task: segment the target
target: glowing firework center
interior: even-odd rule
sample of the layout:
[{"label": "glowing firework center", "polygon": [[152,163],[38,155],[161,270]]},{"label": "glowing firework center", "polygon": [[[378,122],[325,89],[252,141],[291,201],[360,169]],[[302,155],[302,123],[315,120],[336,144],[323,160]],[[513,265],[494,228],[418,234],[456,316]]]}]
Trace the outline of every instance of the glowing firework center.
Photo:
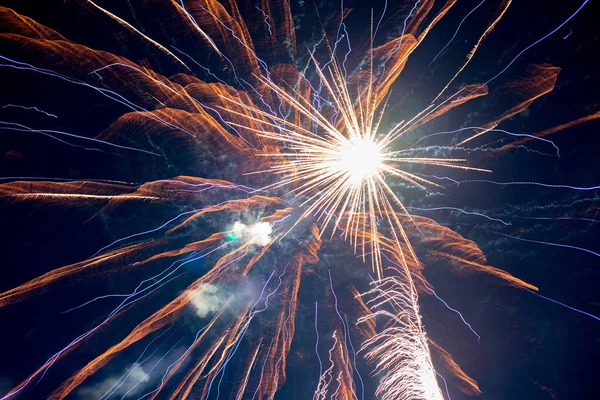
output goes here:
[{"label": "glowing firework center", "polygon": [[339,161],[334,165],[334,169],[344,171],[348,176],[350,181],[354,183],[359,183],[366,179],[370,178],[379,172],[382,162],[382,156],[380,147],[373,141],[369,139],[360,137],[354,137],[342,145],[339,154]]}]

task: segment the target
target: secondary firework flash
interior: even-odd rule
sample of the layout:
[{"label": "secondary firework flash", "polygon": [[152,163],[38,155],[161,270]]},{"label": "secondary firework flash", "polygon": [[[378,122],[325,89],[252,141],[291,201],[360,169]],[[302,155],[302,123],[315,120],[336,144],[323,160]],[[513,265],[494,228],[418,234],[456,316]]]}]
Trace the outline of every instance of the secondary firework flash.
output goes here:
[{"label": "secondary firework flash", "polygon": [[[57,169],[42,167],[39,173],[74,169],[70,152],[85,153],[91,179],[68,176],[27,178],[18,169],[0,184],[2,208],[32,214],[35,231],[47,236],[42,223],[72,232],[66,265],[49,258],[42,274],[0,288],[0,310],[17,314],[39,309],[37,324],[57,327],[30,333],[36,356],[15,370],[18,378],[0,399],[22,398],[190,398],[273,399],[278,392],[288,399],[290,371],[300,376],[303,363],[319,368],[307,379],[313,399],[447,399],[451,390],[471,396],[481,394],[478,385],[442,346],[427,336],[419,304],[420,296],[435,296],[479,338],[461,314],[439,297],[423,271],[440,265],[454,275],[488,274],[507,286],[537,292],[537,286],[490,265],[475,242],[425,216],[415,214],[405,201],[445,191],[448,170],[479,181],[488,180],[490,161],[469,155],[486,147],[495,155],[532,144],[559,151],[547,135],[599,117],[598,109],[535,134],[516,134],[497,127],[554,89],[560,68],[545,63],[531,64],[506,80],[504,73],[529,49],[553,35],[587,6],[584,0],[540,39],[532,40],[490,76],[460,85],[462,75],[511,8],[511,0],[477,4],[464,15],[458,29],[473,13],[486,21],[470,48],[424,106],[399,122],[393,114],[394,90],[409,60],[443,20],[457,10],[457,1],[416,1],[369,11],[358,47],[353,50],[345,21],[353,11],[343,5],[327,14],[314,8],[310,12],[320,22],[308,46],[297,46],[298,20],[289,1],[236,2],[232,0],[169,1],[153,0],[128,8],[110,1],[74,2],[83,21],[110,34],[80,43],[12,9],[0,6],[0,67],[22,79],[37,79],[50,105],[63,86],[75,93],[65,106],[77,118],[70,119],[52,108],[7,102],[4,110],[37,115],[28,122],[0,121],[1,132],[15,134],[15,147],[38,140],[57,156]],[[425,129],[461,107],[478,107],[490,96],[503,110],[476,125],[446,133]],[[64,338],[52,352],[42,345],[44,334]],[[311,349],[296,338],[308,335],[317,337]],[[428,139],[442,135],[447,141],[442,145],[428,145]],[[21,166],[22,153],[12,151],[5,153]],[[365,382],[370,371],[376,387]]]}]

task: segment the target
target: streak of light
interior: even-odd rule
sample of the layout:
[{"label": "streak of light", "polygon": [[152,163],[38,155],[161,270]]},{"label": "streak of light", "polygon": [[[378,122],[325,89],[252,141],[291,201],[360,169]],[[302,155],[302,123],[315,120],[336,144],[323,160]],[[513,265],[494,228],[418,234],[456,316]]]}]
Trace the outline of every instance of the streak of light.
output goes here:
[{"label": "streak of light", "polygon": [[503,236],[521,241],[533,243],[553,246],[557,247],[566,248],[572,249],[585,252],[591,254],[595,256],[600,257],[600,253],[595,252],[591,250],[581,247],[563,244],[543,241],[527,239],[520,237],[510,235],[503,233],[492,231],[488,231],[488,232]]},{"label": "streak of light", "polygon": [[171,57],[176,61],[183,66],[189,71],[191,70],[183,61],[161,44],[140,31],[126,21],[107,10],[101,7],[92,1],[88,0],[87,2],[100,11],[127,29],[133,32],[149,42]]},{"label": "streak of light", "polygon": [[1,107],[4,109],[12,107],[13,108],[18,108],[26,110],[33,110],[37,112],[41,113],[49,117],[55,118],[59,117],[54,114],[52,114],[38,108],[34,106],[26,106],[14,104],[7,104]]},{"label": "streak of light", "polygon": [[571,310],[590,317],[598,321],[600,321],[600,317],[568,305],[564,303],[558,301],[535,292],[528,289],[524,289],[531,293],[539,297],[552,302],[559,305]]},{"label": "streak of light", "polygon": [[494,222],[499,222],[507,226],[511,226],[511,223],[506,222],[502,219],[491,217],[482,213],[471,211],[467,211],[459,208],[453,207],[435,207],[427,208],[409,207],[405,207],[409,210],[424,211],[433,211],[446,210],[457,211],[467,215],[474,215],[479,216]]},{"label": "streak of light", "polygon": [[461,181],[455,181],[457,185],[467,183],[485,183],[497,185],[502,186],[511,186],[526,185],[546,187],[550,188],[569,189],[583,191],[587,191],[600,190],[600,186],[579,187],[570,185],[556,184],[550,184],[530,181],[512,182],[500,182],[488,180],[463,180]]},{"label": "streak of light", "polygon": [[[441,298],[431,286],[418,274],[411,274],[417,277],[424,284],[425,288],[433,294],[437,299],[443,303],[446,308],[453,312],[457,314],[461,320],[468,328],[477,338],[478,343],[480,343],[481,337],[474,329],[470,323],[468,323],[460,311],[451,307],[445,300]],[[398,267],[402,267],[392,260],[384,253],[384,257],[390,262]]]}]

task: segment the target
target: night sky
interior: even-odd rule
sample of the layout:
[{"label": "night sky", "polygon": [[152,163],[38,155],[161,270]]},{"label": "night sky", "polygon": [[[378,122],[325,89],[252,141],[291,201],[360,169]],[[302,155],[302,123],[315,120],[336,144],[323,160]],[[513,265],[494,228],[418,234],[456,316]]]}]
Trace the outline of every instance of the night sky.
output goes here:
[{"label": "night sky", "polygon": [[[597,398],[597,362],[600,358],[600,318],[600,261],[600,190],[578,190],[600,185],[600,122],[595,119],[546,136],[560,149],[560,157],[549,142],[529,141],[505,151],[499,149],[517,138],[494,131],[469,144],[469,164],[493,170],[491,174],[450,171],[445,176],[457,181],[534,182],[573,188],[437,180],[442,187],[430,194],[396,185],[405,204],[415,214],[429,217],[478,244],[490,264],[538,287],[543,298],[483,273],[451,274],[436,261],[423,273],[446,304],[459,311],[481,340],[435,296],[422,296],[420,306],[428,336],[447,350],[466,373],[478,382],[481,400],[524,399],[538,400],[553,399],[572,400]],[[598,9],[587,3],[582,12],[548,38],[523,53],[490,87],[490,95],[474,100],[413,131],[396,144],[400,149],[429,134],[484,124],[510,106],[510,96],[519,91],[510,84],[526,74],[529,64],[561,67],[554,90],[534,101],[526,110],[502,122],[497,128],[519,133],[536,133],[600,111],[600,85]],[[2,228],[0,293],[59,267],[85,259],[120,237],[157,226],[182,209],[143,204],[124,205],[117,212],[90,205],[76,208],[0,197],[0,218]],[[110,299],[70,313],[63,312],[101,294],[130,292],[149,272],[124,270],[120,272],[65,280],[64,284],[14,305],[0,308],[0,395],[7,392],[71,340],[100,322],[118,303]],[[139,153],[86,151],[37,134],[7,130],[0,127],[0,174],[4,183],[19,177],[47,177],[73,179],[106,179],[140,183],[182,175],[219,178],[221,172],[202,162],[201,151],[171,149],[172,158],[159,160]],[[16,122],[39,129],[53,129],[95,137],[128,110],[94,91],[39,74],[0,66],[0,121]],[[460,0],[411,56],[394,86],[381,127],[410,118],[425,107],[453,75],[497,9],[498,1],[487,1],[464,22],[452,43],[431,62],[451,39],[462,20],[481,0]],[[339,291],[350,282],[362,291],[369,287],[369,265],[354,259],[350,245],[336,240],[306,272],[300,289],[296,331],[288,359],[287,379],[275,399],[310,399],[318,377],[314,346],[314,303],[329,298],[329,270]],[[137,39],[127,40],[116,25],[79,1],[0,1],[0,4],[55,30],[76,43],[113,53],[153,68],[159,74],[170,76],[184,72],[160,51]],[[582,1],[515,0],[456,83],[483,83],[503,70],[521,51],[556,28],[580,6]],[[57,364],[38,385],[14,398],[41,399],[93,357],[132,330],[139,319],[173,298],[208,267],[203,260],[186,266],[185,275],[123,315],[101,336],[90,340],[69,359]],[[181,48],[227,80],[227,72],[202,41],[191,34],[170,37],[168,12],[148,16],[142,0],[98,2],[129,21],[137,21],[144,32],[153,30],[171,46]],[[271,61],[307,65],[306,49],[316,44],[321,30],[314,7],[323,19],[339,10],[340,3],[290,0],[297,34],[298,57]],[[371,7],[377,20],[384,7],[384,1],[345,1],[344,7],[352,9],[345,23],[352,44],[348,67],[355,69],[368,46]],[[110,364],[69,396],[76,399],[97,398],[102,383],[123,373],[149,341],[145,341]],[[375,44],[397,36],[412,2],[400,7],[391,0]],[[166,335],[165,348],[189,345],[197,324],[186,315]],[[0,54],[35,64],[45,56],[30,49],[4,48],[0,39]],[[167,365],[175,360],[176,351],[166,357],[139,391],[126,398],[138,398],[158,383]],[[369,377],[372,366],[360,358],[357,363],[365,382],[365,399],[375,399],[376,377]],[[427,146],[439,146],[438,154],[467,136],[442,135],[427,140]],[[214,230],[233,221],[209,220],[197,229]],[[282,261],[293,244],[260,265]],[[448,390],[453,400],[470,398],[449,384]],[[36,106],[56,117],[6,105]],[[210,83],[212,78],[199,67],[191,74]],[[301,233],[290,236],[290,243],[304,244]],[[225,374],[223,388],[231,386],[235,377]],[[318,321],[326,335],[327,316]],[[221,398],[231,398],[222,388]],[[250,349],[241,349],[241,359]],[[428,260],[424,250],[417,254]],[[243,290],[233,286],[222,290]]]}]

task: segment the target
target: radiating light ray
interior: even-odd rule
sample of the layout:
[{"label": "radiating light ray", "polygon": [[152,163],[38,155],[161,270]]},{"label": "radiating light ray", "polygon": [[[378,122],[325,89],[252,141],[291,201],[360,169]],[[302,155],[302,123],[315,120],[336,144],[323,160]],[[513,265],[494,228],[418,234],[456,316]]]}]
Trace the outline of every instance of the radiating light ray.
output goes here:
[{"label": "radiating light ray", "polygon": [[184,339],[182,338],[174,344],[162,357],[155,363],[149,371],[145,373],[143,377],[140,378],[136,384],[131,387],[128,391],[124,393],[120,400],[122,400],[130,394],[138,385],[144,381],[144,379],[148,379],[150,373],[161,363],[159,362],[163,361],[179,344]]},{"label": "radiating light ray", "polygon": [[[350,362],[349,358],[348,343],[349,334],[348,328],[345,321],[342,317],[338,308],[338,298],[334,290],[332,277],[331,276],[331,270],[328,270],[330,286],[331,292],[334,298],[334,309],[341,323],[342,329],[344,335],[343,348],[347,357],[345,357],[348,362]],[[348,377],[352,377],[353,375],[352,367],[347,364],[343,366],[345,371]],[[352,396],[356,399],[356,394],[354,386],[351,387]]]},{"label": "radiating light ray", "polygon": [[9,108],[18,108],[26,110],[33,110],[40,113],[53,118],[58,118],[58,116],[54,114],[49,113],[34,106],[26,106],[14,104],[7,104],[1,107],[4,109]]},{"label": "radiating light ray", "polygon": [[566,308],[592,318],[598,321],[600,321],[600,317],[568,305],[566,304],[553,299],[540,294],[534,291],[528,290],[530,289],[524,289],[531,293],[539,297],[552,302]]},{"label": "radiating light ray", "polygon": [[[551,31],[533,43],[529,45],[519,52],[503,69],[483,84],[486,85],[493,81],[508,70],[516,61],[518,59],[526,52],[537,45],[556,33],[558,31],[576,16],[587,4],[590,0],[585,0],[572,14],[559,25]],[[481,136],[483,132],[472,136],[464,140],[457,145],[459,146],[477,137]],[[505,8],[502,13],[503,15],[506,9]],[[507,3],[510,4],[510,1]]]},{"label": "radiating light ray", "polygon": [[500,218],[531,220],[544,221],[579,221],[596,223],[600,223],[600,220],[591,218],[573,217],[568,216],[560,217],[538,217],[508,214],[504,214],[491,216],[483,213],[471,211],[467,211],[463,209],[454,207],[430,207],[426,208],[412,207],[405,207],[409,210],[422,211],[433,211],[444,210],[457,211],[466,215],[474,215],[482,217],[488,220],[501,223],[506,226],[512,225],[512,223]]},{"label": "radiating light ray", "polygon": [[209,328],[215,323],[227,306],[229,304],[225,304],[214,316],[209,323],[200,329],[196,334],[194,340],[182,355],[176,360],[168,366],[162,378],[159,386],[155,389],[151,391],[146,393],[142,396],[138,398],[140,400],[160,391],[166,382],[166,378],[170,371],[179,363],[184,360],[186,355],[191,351],[196,343],[198,343],[207,332],[210,332]]},{"label": "radiating light ray", "polygon": [[[443,303],[446,308],[453,312],[457,314],[462,321],[468,328],[477,338],[478,343],[480,343],[481,337],[474,329],[470,323],[468,323],[460,311],[451,307],[447,302],[438,295],[430,284],[418,274],[413,273],[411,275],[416,277],[423,283],[424,287],[434,295],[439,301]],[[395,265],[396,267],[401,268],[401,265],[390,259],[386,254],[386,252],[382,252],[383,256],[385,257],[387,261]],[[371,278],[374,283],[375,281]]]},{"label": "radiating light ray", "polygon": [[271,26],[269,22],[269,18],[268,13],[267,15],[263,9],[262,9],[257,5],[254,7],[263,14],[264,20],[263,20],[268,29],[269,35],[270,35],[274,34],[272,32]]},{"label": "radiating light ray", "polygon": [[[82,308],[99,300],[110,298],[117,298],[124,297],[127,299],[122,304],[123,304],[128,300],[142,293],[155,286],[160,285],[169,277],[179,270],[183,264],[178,266],[176,262],[160,273],[145,279],[140,282],[133,292],[125,294],[111,294],[99,296],[84,303],[78,306],[74,307],[62,312],[63,313],[68,313]],[[192,259],[197,260],[211,254],[211,253],[224,247],[229,243],[225,243],[213,249],[208,248],[205,252],[200,252],[198,255],[193,253],[185,258],[188,260]],[[143,288],[144,284],[153,281],[154,282]],[[182,275],[180,274],[175,276],[173,279]],[[181,261],[182,263],[185,259]]]},{"label": "radiating light ray", "polygon": [[76,145],[65,140],[61,140],[56,136],[62,136],[97,143],[116,148],[140,152],[160,157],[160,154],[146,150],[117,144],[99,139],[73,134],[68,132],[46,129],[36,129],[17,123],[4,121],[0,121],[0,124],[7,126],[0,126],[0,130],[9,130],[14,131],[38,133],[74,147],[79,147],[88,150],[103,151],[96,148],[88,148]]},{"label": "radiating light ray", "polygon": [[191,71],[191,69],[179,58],[165,47],[142,32],[126,21],[114,14],[98,5],[90,0],[86,1],[95,8],[103,13],[127,29],[133,32],[149,42],[171,57],[177,62],[187,69],[185,70]]},{"label": "radiating light ray", "polygon": [[424,69],[422,73],[426,71],[437,59],[452,42],[456,37],[460,29],[468,17],[480,7],[486,0],[483,0],[479,3],[465,15],[459,24],[454,33],[450,39],[446,44],[436,55],[432,60]]},{"label": "radiating light ray", "polygon": [[[375,395],[380,395],[384,400],[401,399],[443,400],[443,396],[437,384],[435,371],[431,362],[427,340],[418,309],[416,289],[411,278],[406,279],[401,276],[410,273],[405,266],[397,270],[397,274],[380,279],[373,283],[374,288],[364,294],[375,296],[368,302],[374,310],[373,314],[360,319],[358,323],[379,317],[389,320],[384,329],[371,338],[365,341],[360,351],[365,352],[366,358],[374,360],[376,365],[374,373],[380,374],[380,381]],[[397,312],[387,311],[385,305],[395,304]]]},{"label": "radiating light ray", "polygon": [[174,325],[170,325],[169,327],[159,334],[148,343],[134,363],[133,362],[131,366],[98,400],[104,400],[109,397],[121,387],[132,373],[133,367],[137,364],[142,364],[149,359],[160,349],[160,345],[149,355],[144,359],[142,360],[146,352],[152,345],[156,341],[171,330]]},{"label": "radiating light ray", "polygon": [[365,392],[364,382],[362,377],[358,369],[358,367],[356,363],[356,359],[357,353],[352,342],[352,341],[349,329],[349,324],[347,319],[347,315],[345,315],[344,318],[345,324],[345,328],[348,333],[348,341],[352,350],[353,358],[353,364],[354,370],[359,379],[361,386],[361,399],[364,400]]},{"label": "radiating light ray", "polygon": [[498,216],[502,217],[506,217],[514,219],[532,220],[545,221],[579,221],[595,223],[600,223],[599,219],[576,217],[564,216],[566,217],[533,217],[518,215],[504,214]]},{"label": "radiating light ray", "polygon": [[266,63],[256,55],[255,51],[237,35],[233,29],[228,26],[220,19],[210,10],[203,6],[204,5],[199,4],[199,7],[212,16],[217,23],[225,29],[246,49],[265,70],[268,76],[269,74],[268,67]]},{"label": "radiating light ray", "polygon": [[451,400],[451,396],[450,396],[447,382],[444,376],[443,376],[438,372],[436,370],[436,375],[440,377],[444,383],[445,391],[446,395],[448,400]]},{"label": "radiating light ray", "polygon": [[[264,302],[264,307],[255,311],[254,309],[258,303],[262,300],[262,296],[271,279],[274,275],[276,271],[273,271],[264,286],[260,296],[251,308],[240,334],[237,338],[231,352],[228,352],[226,359],[222,366],[212,380],[206,396],[208,396],[213,382],[219,374],[221,375],[217,389],[217,398],[220,398],[220,391],[221,383],[225,375],[225,370],[229,361],[231,360],[237,351],[241,343],[241,340],[249,328],[251,322],[255,315],[264,311],[268,308],[269,298],[275,294],[282,285],[282,276],[286,273],[289,262],[288,263],[282,272],[278,277],[279,282],[277,286],[266,295]],[[268,357],[265,357],[265,364],[268,360]]]},{"label": "radiating light ray", "polygon": [[212,77],[221,83],[226,84],[226,82],[213,73],[212,73],[210,69],[206,67],[201,64],[191,56],[188,54],[177,48],[173,46],[171,46],[174,50],[182,54],[188,58],[196,65],[205,71]]},{"label": "radiating light ray", "polygon": [[141,184],[116,180],[97,179],[91,178],[68,178],[46,177],[40,177],[18,176],[12,177],[0,177],[0,181],[5,181],[3,180],[12,181],[50,181],[77,182],[78,181],[92,182],[111,183],[126,185],[135,186],[141,186]]},{"label": "radiating light ray", "polygon": [[[265,367],[267,363],[268,359],[266,357],[264,361],[262,366],[261,371],[259,382],[255,391],[252,397],[252,400],[254,400],[259,391],[260,387],[264,374]],[[273,343],[274,339],[272,339],[270,344],[267,353],[270,353]]]},{"label": "radiating light ray", "polygon": [[76,194],[56,193],[16,193],[9,196],[16,198],[29,199],[69,199],[73,200],[78,199],[88,199],[109,200],[113,199],[130,200],[140,200],[144,201],[149,200],[159,200],[159,197],[151,196],[145,196],[109,195]]},{"label": "radiating light ray", "polygon": [[479,216],[491,221],[503,223],[506,226],[510,226],[510,223],[498,218],[492,217],[482,213],[471,211],[467,211],[459,208],[453,207],[430,207],[426,208],[410,207],[406,208],[410,210],[423,211],[433,211],[444,210],[457,211],[466,215],[474,215]]},{"label": "radiating light ray", "polygon": [[[44,75],[51,76],[70,83],[92,89],[104,96],[134,111],[141,111],[148,112],[148,110],[128,100],[123,96],[112,90],[92,85],[78,79],[64,75],[48,69],[36,67],[30,64],[10,59],[4,56],[0,55],[0,60],[5,60],[11,64],[0,64],[0,67],[4,67],[19,70],[32,71]],[[156,116],[152,113],[148,113],[149,117],[159,122],[164,125],[183,132],[188,133],[187,131],[168,122],[161,118]]]},{"label": "radiating light ray", "polygon": [[200,209],[192,210],[181,213],[155,228],[148,230],[129,235],[118,239],[107,245],[101,248],[89,258],[93,258],[110,248],[117,244],[133,238],[156,232],[164,228],[173,222],[179,219],[184,216],[192,215],[200,211]]},{"label": "radiating light ray", "polygon": [[480,127],[464,127],[452,131],[448,131],[438,132],[426,135],[420,138],[407,149],[406,151],[416,147],[418,143],[428,138],[437,136],[442,135],[458,133],[469,130],[473,130],[478,131],[489,133],[494,132],[498,132],[503,133],[510,136],[517,137],[522,137],[534,140],[540,140],[544,142],[548,143],[556,150],[556,154],[559,159],[560,157],[560,150],[558,146],[552,141],[535,135],[536,134],[518,133],[510,132],[506,130],[496,128],[492,129]]},{"label": "radiating light ray", "polygon": [[314,326],[316,337],[315,347],[314,348],[316,356],[318,361],[319,367],[319,378],[322,376],[323,372],[323,366],[321,358],[319,354],[319,348],[318,350],[320,335],[319,336],[318,325],[318,302],[315,302],[315,307]]},{"label": "radiating light ray", "polygon": [[582,191],[589,191],[600,190],[600,185],[596,186],[581,187],[569,185],[559,184],[550,184],[538,182],[528,181],[502,182],[495,181],[489,180],[481,180],[460,180],[453,181],[458,185],[468,183],[486,183],[501,186],[518,186],[525,185],[538,186],[550,188],[567,189]]},{"label": "radiating light ray", "polygon": [[467,56],[466,60],[463,64],[455,74],[448,82],[432,102],[433,103],[449,88],[452,83],[461,73],[468,65],[479,48],[482,42],[501,20],[505,14],[512,2],[512,0],[505,0],[503,3],[503,7],[498,15],[494,21],[488,26],[484,32],[479,38],[477,42],[471,50]]},{"label": "radiating light ray", "polygon": [[[364,259],[367,252],[367,241],[372,248],[372,267],[381,276],[381,257],[378,246],[378,228],[375,216],[383,216],[391,230],[398,250],[402,251],[401,243],[407,243],[411,257],[416,258],[396,217],[392,215],[396,206],[408,214],[397,196],[385,181],[385,175],[395,176],[426,191],[426,185],[438,186],[432,182],[397,168],[396,163],[416,164],[479,171],[489,171],[464,165],[465,159],[415,157],[401,157],[385,148],[393,141],[393,134],[387,133],[380,139],[377,131],[384,108],[378,110],[373,103],[376,90],[368,90],[365,98],[352,99],[343,74],[334,56],[330,59],[326,68],[328,76],[311,53],[320,81],[327,90],[341,117],[342,128],[335,127],[308,99],[294,97],[287,91],[270,80],[256,76],[259,80],[274,92],[288,105],[316,125],[323,134],[318,133],[288,122],[284,119],[228,98],[223,99],[249,111],[249,115],[234,111],[231,113],[246,119],[248,124],[256,122],[267,127],[278,127],[280,130],[261,129],[230,122],[234,125],[255,131],[260,136],[286,144],[291,153],[284,151],[275,155],[266,153],[260,155],[275,160],[284,158],[284,162],[273,162],[268,169],[254,173],[270,172],[283,176],[278,181],[261,189],[269,190],[290,186],[289,193],[304,198],[301,204],[306,209],[290,230],[302,220],[314,214],[322,223],[322,231],[326,231],[331,219],[336,215],[336,222],[332,232],[333,236],[343,217],[348,216],[342,228],[356,250],[360,243]],[[359,243],[358,230],[370,231],[372,239]],[[258,116],[270,119],[273,123],[261,121]],[[358,215],[365,212],[371,217],[364,218]],[[365,101],[366,107],[361,106]]]},{"label": "radiating light ray", "polygon": [[221,57],[224,57],[220,50],[210,36],[205,33],[200,27],[196,21],[189,13],[185,8],[184,4],[182,0],[178,3],[173,0],[170,2],[177,8],[183,12],[190,21],[194,27],[201,35]]},{"label": "radiating light ray", "polygon": [[600,257],[600,253],[593,251],[589,249],[577,246],[570,245],[550,242],[537,240],[529,239],[524,238],[503,233],[499,232],[492,231],[488,231],[488,232],[506,237],[517,240],[527,242],[546,245],[557,247],[572,249],[588,253],[598,257]]}]

